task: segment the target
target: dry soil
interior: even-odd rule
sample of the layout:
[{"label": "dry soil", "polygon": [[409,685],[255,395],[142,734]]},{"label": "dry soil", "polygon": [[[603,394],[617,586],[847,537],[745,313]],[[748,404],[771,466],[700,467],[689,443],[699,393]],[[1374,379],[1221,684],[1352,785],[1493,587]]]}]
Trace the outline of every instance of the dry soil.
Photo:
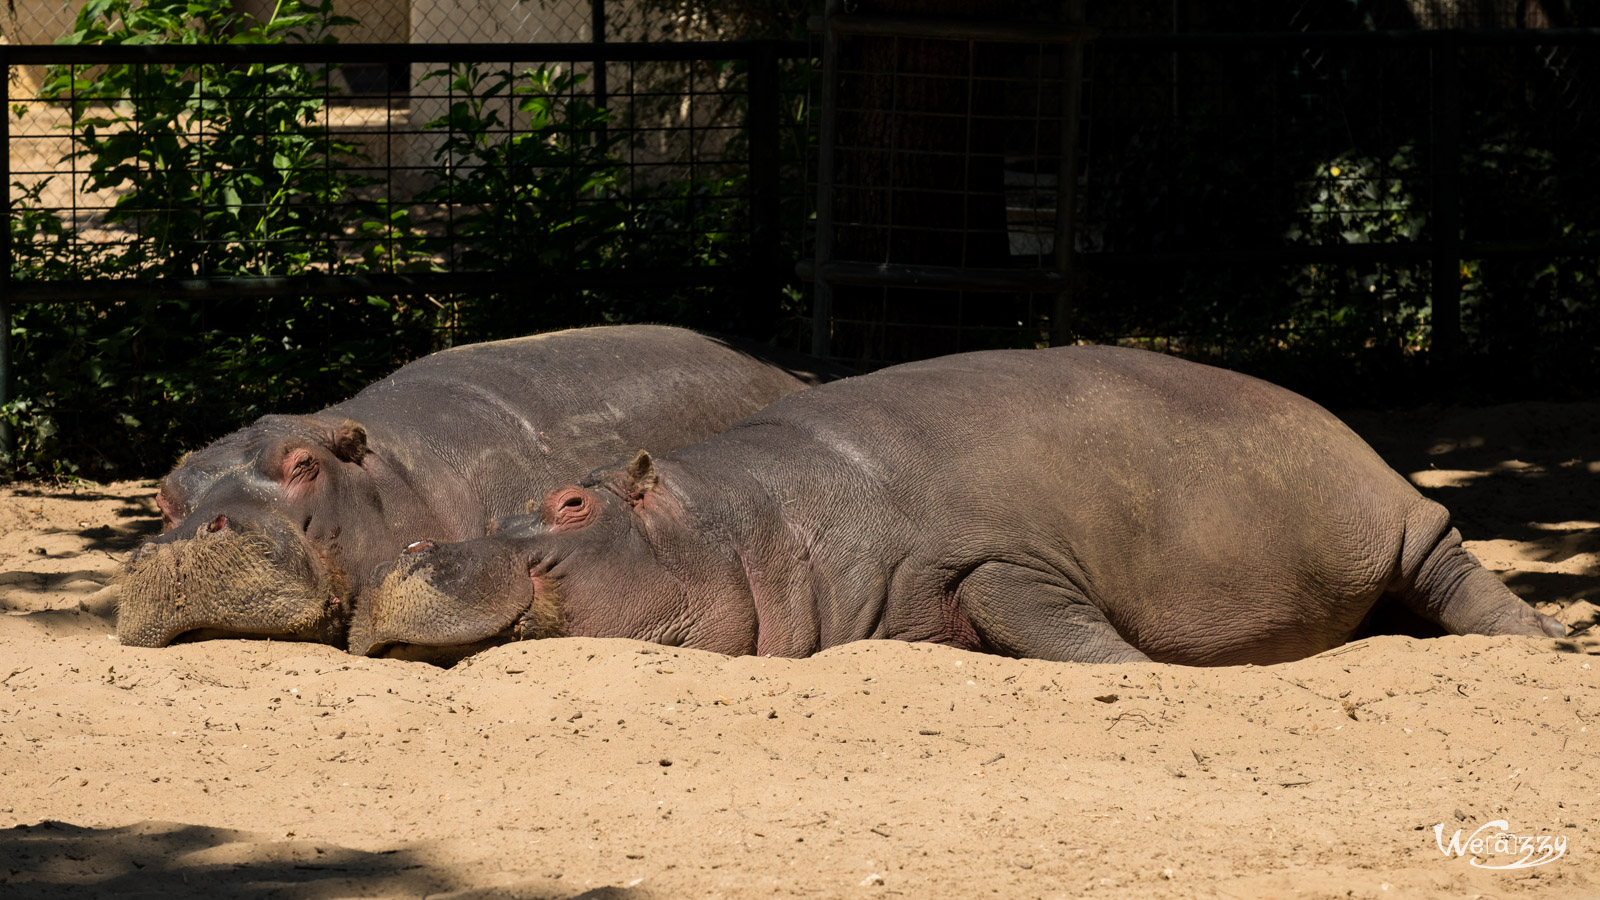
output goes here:
[{"label": "dry soil", "polygon": [[[410,661],[357,659],[320,645],[226,639],[155,650],[120,647],[101,611],[125,553],[158,526],[151,483],[12,487],[0,494],[0,896],[26,898],[80,893],[157,896],[816,897],[1600,897],[1600,585],[1600,404],[1522,404],[1481,409],[1352,414],[1346,418],[1422,490],[1450,507],[1472,550],[1522,596],[1575,628],[1569,640],[1374,635],[1314,658],[1281,666],[1204,669],[1149,664],[1100,666],[1006,659],[923,645],[862,642],[801,660],[722,657],[619,640],[562,640],[493,648],[448,670]],[[1531,839],[1532,858],[1488,846],[1474,858],[1467,842],[1506,831]]]}]

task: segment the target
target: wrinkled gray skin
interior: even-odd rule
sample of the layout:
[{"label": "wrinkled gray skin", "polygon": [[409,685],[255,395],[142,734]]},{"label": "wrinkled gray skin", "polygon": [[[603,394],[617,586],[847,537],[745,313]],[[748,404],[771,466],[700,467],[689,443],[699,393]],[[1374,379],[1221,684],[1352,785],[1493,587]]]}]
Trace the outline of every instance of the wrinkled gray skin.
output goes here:
[{"label": "wrinkled gray skin", "polygon": [[493,536],[455,544],[419,543],[403,554],[372,596],[372,629],[351,652],[385,653],[397,645],[460,646],[492,637],[621,636],[726,653],[800,657],[859,638],[928,641],[1016,656],[1095,662],[1151,660],[1194,665],[1273,663],[1312,655],[1343,643],[1379,600],[1396,599],[1454,633],[1561,635],[1563,627],[1528,607],[1462,549],[1444,508],[1424,498],[1338,420],[1308,400],[1259,380],[1138,350],[1082,347],[966,354],[904,365],[786,397],[712,439],[652,460],[648,453],[546,496],[537,515],[505,522]]},{"label": "wrinkled gray skin", "polygon": [[672,447],[706,438],[776,398],[806,386],[795,374],[712,337],[660,326],[619,326],[575,330],[455,348],[415,361],[342,403],[309,416],[267,416],[187,457],[162,481],[157,498],[167,530],[135,551],[122,577],[117,633],[123,644],[160,647],[180,636],[268,635],[342,644],[353,604],[375,568],[424,535],[459,540],[482,535],[496,518],[523,512],[548,489],[581,476],[595,463],[647,444]]}]

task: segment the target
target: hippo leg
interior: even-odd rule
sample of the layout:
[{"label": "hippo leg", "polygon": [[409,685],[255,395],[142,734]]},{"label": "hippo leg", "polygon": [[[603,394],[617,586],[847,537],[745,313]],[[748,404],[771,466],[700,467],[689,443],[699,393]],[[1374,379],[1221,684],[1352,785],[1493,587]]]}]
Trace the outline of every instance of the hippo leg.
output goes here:
[{"label": "hippo leg", "polygon": [[1010,563],[988,562],[978,566],[960,582],[956,592],[959,605],[988,648],[1011,656],[1069,662],[1107,663],[1151,661],[1148,657],[1126,641],[1101,611],[1076,589],[1051,582],[1051,577],[1035,569]]},{"label": "hippo leg", "polygon": [[1422,560],[1408,588],[1400,593],[1401,600],[1416,613],[1437,623],[1451,633],[1492,635],[1513,634],[1540,637],[1560,637],[1566,635],[1566,628],[1555,620],[1534,610],[1510,590],[1462,546],[1458,530],[1451,529],[1442,535]]}]

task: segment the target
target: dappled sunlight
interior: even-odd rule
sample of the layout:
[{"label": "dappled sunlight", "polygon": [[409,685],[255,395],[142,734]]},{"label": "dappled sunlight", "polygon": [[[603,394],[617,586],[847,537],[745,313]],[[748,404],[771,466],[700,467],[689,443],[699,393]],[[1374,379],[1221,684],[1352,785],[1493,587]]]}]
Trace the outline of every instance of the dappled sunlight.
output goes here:
[{"label": "dappled sunlight", "polygon": [[1464,449],[1477,449],[1483,447],[1486,441],[1480,436],[1469,436],[1459,439],[1444,439],[1435,443],[1425,451],[1430,456],[1438,456]]},{"label": "dappled sunlight", "polygon": [[1569,627],[1587,615],[1576,605],[1600,600],[1600,404],[1531,402],[1476,408],[1425,408],[1400,414],[1354,411],[1343,418],[1427,498],[1446,506],[1468,549],[1523,599],[1553,616],[1565,608]]},{"label": "dappled sunlight", "polygon": [[1406,478],[1420,489],[1433,489],[1465,487],[1486,476],[1487,473],[1467,470],[1438,469],[1436,470],[1424,470],[1411,473]]},{"label": "dappled sunlight", "polygon": [[[1584,530],[1553,535],[1546,540],[1528,541],[1496,539],[1473,542],[1473,552],[1491,569],[1517,569],[1525,571],[1569,571],[1574,563],[1584,571],[1600,574],[1600,530]],[[1496,561],[1504,561],[1504,565],[1496,565]]]},{"label": "dappled sunlight", "polygon": [[[1419,488],[1427,489],[1465,487],[1482,478],[1500,475],[1510,475],[1523,478],[1541,478],[1549,473],[1545,466],[1516,459],[1510,459],[1498,463],[1486,469],[1474,470],[1431,468],[1410,473],[1407,478]],[[1562,469],[1578,464],[1577,460],[1562,464]],[[1593,463],[1591,471],[1600,472],[1600,463]]]},{"label": "dappled sunlight", "polygon": [[1574,521],[1554,523],[1530,523],[1530,527],[1538,530],[1563,532],[1565,531],[1600,530],[1600,522],[1594,521]]}]

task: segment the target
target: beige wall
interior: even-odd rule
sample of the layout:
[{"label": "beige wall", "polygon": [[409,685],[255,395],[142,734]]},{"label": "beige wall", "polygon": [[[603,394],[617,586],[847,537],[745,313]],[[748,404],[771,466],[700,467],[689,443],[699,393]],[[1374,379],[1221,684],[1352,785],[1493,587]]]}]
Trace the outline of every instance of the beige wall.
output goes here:
[{"label": "beige wall", "polygon": [[570,3],[542,3],[537,0],[411,0],[411,32],[416,42],[549,42],[586,41],[590,39],[588,3],[581,0]]},{"label": "beige wall", "polygon": [[[407,0],[335,0],[335,14],[356,18],[360,24],[334,30],[340,42],[409,42],[409,18],[407,14]],[[234,0],[235,7],[262,19],[271,14],[276,0]]]},{"label": "beige wall", "polygon": [[[584,42],[591,40],[590,0],[335,0],[337,13],[355,18],[360,24],[336,30],[337,39],[345,43]],[[335,129],[348,133],[364,147],[376,164],[420,169],[433,165],[440,136],[413,134],[424,123],[443,114],[445,82],[438,79],[420,84],[421,75],[440,67],[438,63],[424,63],[413,66],[413,94],[406,108],[392,110],[392,131],[380,109],[338,109],[333,117]],[[68,33],[75,16],[87,0],[15,0],[16,14],[10,12],[11,3],[0,0],[0,34],[6,42],[47,44]],[[13,84],[14,98],[35,92],[43,72],[19,71]],[[237,8],[261,18],[271,14],[275,0],[232,0]],[[612,22],[631,20],[631,0],[607,0]]]},{"label": "beige wall", "polygon": [[[71,32],[71,24],[86,0],[36,0],[31,3],[21,2],[14,4],[0,3],[0,34],[6,44],[49,44]],[[42,66],[22,66],[13,71],[11,88],[13,96],[30,96],[36,92],[42,80]]]},{"label": "beige wall", "polygon": [[[0,1],[0,31],[6,43],[27,44],[49,44],[68,33],[77,14],[87,0],[15,0],[14,4]],[[339,40],[347,42],[409,42],[410,21],[408,0],[336,0],[336,13],[359,19],[360,25],[338,29]],[[264,19],[275,6],[274,0],[234,0],[234,7]],[[537,0],[528,4],[537,7]]]},{"label": "beige wall", "polygon": [[[0,2],[0,41],[17,44],[49,44],[70,33],[73,22],[86,0],[16,0],[15,3]],[[336,35],[341,42],[409,42],[411,22],[408,0],[336,0],[336,12],[358,19],[359,25],[336,29]],[[31,93],[37,89],[43,74],[39,67],[21,67],[12,90]],[[235,0],[235,7],[259,18],[270,16],[275,0]]]},{"label": "beige wall", "polygon": [[55,39],[68,33],[78,11],[82,6],[85,0],[36,0],[30,3],[25,0],[14,4],[6,3],[0,4],[0,31],[4,36],[7,43],[25,44],[36,43],[53,43]]}]

